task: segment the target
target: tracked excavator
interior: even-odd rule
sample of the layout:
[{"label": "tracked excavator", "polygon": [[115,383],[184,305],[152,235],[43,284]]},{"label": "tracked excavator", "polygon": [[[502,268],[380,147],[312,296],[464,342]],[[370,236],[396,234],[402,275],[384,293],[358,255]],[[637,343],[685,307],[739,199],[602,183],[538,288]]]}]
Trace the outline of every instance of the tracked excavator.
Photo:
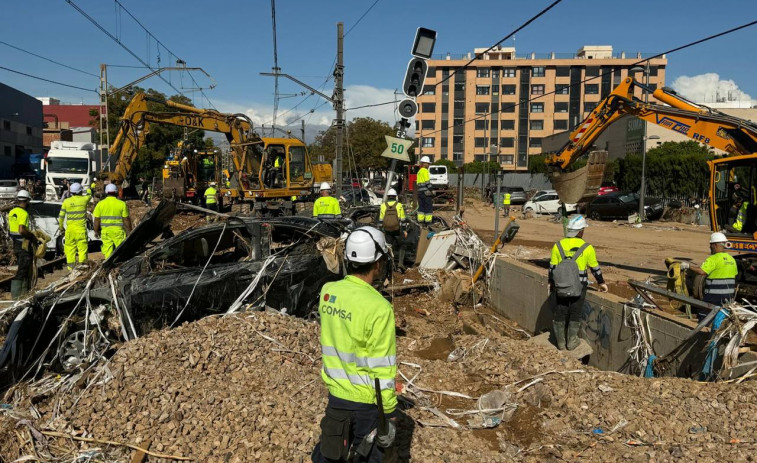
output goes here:
[{"label": "tracked excavator", "polygon": [[[158,100],[139,92],[134,96],[124,112],[118,133],[110,150],[110,157],[117,159],[114,170],[101,173],[99,190],[105,180],[121,185],[128,175],[139,150],[153,124],[164,124],[223,133],[230,144],[232,165],[228,173],[215,168],[213,174],[218,185],[222,200],[227,205],[236,202],[248,203],[251,209],[263,215],[279,215],[293,212],[295,202],[313,199],[314,185],[332,181],[330,165],[312,165],[303,141],[295,139],[263,139],[253,131],[252,121],[245,114],[226,114],[213,110],[197,108],[168,100]],[[166,111],[148,109],[148,102],[159,103]],[[215,166],[221,165],[216,158]]]},{"label": "tracked excavator", "polygon": [[[645,121],[682,134],[694,140],[727,153],[724,157],[708,161],[710,172],[709,198],[711,230],[724,232],[729,240],[725,247],[731,252],[740,253],[736,256],[741,270],[741,280],[757,289],[757,195],[757,125],[750,121],[738,118],[690,101],[668,88],[653,89],[627,78],[608,95],[570,135],[569,141],[556,153],[547,158],[552,183],[563,203],[587,202],[596,196],[601,183],[607,156],[606,152],[591,152],[586,167],[567,173],[567,168],[587,152],[602,132],[625,115],[633,115]],[[661,104],[643,102],[633,96],[636,86],[653,95]],[[736,205],[746,203],[746,220],[738,226],[734,226],[738,213]]]}]

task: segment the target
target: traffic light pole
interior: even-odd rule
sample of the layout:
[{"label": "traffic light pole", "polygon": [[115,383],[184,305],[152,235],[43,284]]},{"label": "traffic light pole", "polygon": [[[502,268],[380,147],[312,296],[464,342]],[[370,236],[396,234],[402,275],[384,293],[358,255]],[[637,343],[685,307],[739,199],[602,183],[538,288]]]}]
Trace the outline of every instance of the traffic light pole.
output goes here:
[{"label": "traffic light pole", "polygon": [[343,81],[344,66],[343,63],[343,22],[337,22],[337,61],[336,68],[334,72],[335,81],[334,96],[334,108],[336,112],[336,118],[334,122],[336,130],[336,144],[335,181],[334,189],[336,197],[339,197],[341,193],[341,183],[343,180],[343,146],[344,128],[345,124],[344,119],[344,104]]}]

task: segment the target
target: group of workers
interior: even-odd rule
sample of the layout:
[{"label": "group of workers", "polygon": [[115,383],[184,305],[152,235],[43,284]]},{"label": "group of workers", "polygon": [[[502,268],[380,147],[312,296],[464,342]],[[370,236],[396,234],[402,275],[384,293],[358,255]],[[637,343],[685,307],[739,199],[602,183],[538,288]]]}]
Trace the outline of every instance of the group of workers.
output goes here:
[{"label": "group of workers", "polygon": [[[58,218],[58,231],[63,237],[63,248],[68,270],[73,270],[77,264],[81,265],[87,262],[89,244],[87,228],[87,211],[92,198],[92,186],[85,188],[79,183],[71,183],[63,200]],[[18,268],[12,282],[12,298],[19,299],[29,290],[36,248],[41,244],[40,240],[31,230],[28,209],[31,196],[27,190],[19,190],[16,195],[17,206],[8,213],[9,232],[13,245]],[[106,196],[95,205],[92,214],[94,220],[93,227],[95,236],[101,239],[101,250],[106,260],[124,240],[131,229],[131,221],[126,203],[118,198],[118,187],[114,184],[106,184],[105,189]]]}]

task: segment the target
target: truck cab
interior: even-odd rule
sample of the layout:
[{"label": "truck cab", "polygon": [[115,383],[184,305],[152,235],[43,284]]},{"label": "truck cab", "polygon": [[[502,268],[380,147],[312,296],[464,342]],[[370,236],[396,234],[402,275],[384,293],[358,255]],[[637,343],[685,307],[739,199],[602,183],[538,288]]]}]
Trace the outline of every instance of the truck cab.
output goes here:
[{"label": "truck cab", "polygon": [[45,200],[59,200],[63,192],[63,180],[68,179],[70,183],[79,182],[85,188],[95,181],[100,162],[97,152],[97,146],[92,143],[53,141],[50,149],[42,164],[42,169],[45,174],[46,193],[45,191]]}]

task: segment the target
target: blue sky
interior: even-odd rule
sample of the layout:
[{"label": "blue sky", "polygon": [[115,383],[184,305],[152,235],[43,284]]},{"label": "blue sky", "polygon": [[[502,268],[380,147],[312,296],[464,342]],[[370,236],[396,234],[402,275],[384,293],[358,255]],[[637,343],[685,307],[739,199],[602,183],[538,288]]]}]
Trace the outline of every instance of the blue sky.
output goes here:
[{"label": "blue sky", "polygon": [[[190,66],[204,67],[218,83],[216,88],[205,92],[220,110],[247,112],[258,123],[269,122],[273,98],[273,79],[257,75],[272,68],[270,1],[120,0],[163,43]],[[348,107],[393,99],[393,89],[400,87],[415,29],[422,26],[439,31],[435,53],[463,53],[495,43],[552,1],[484,1],[462,2],[458,0],[415,1],[381,0],[345,38],[345,81]],[[516,36],[517,53],[542,52],[572,53],[585,44],[613,45],[615,51],[657,53],[757,18],[753,0],[720,0],[715,11],[712,1],[694,0],[683,2],[584,0],[565,0]],[[100,63],[136,66],[140,64],[63,0],[4,0],[0,40],[97,75]],[[317,87],[324,83],[335,57],[336,21],[343,21],[347,31],[376,0],[277,0],[278,57],[281,69]],[[678,77],[717,73],[721,80],[731,80],[744,92],[757,100],[757,26],[669,56],[668,85]],[[144,31],[123,11],[120,16],[113,0],[73,0],[149,64],[156,66],[157,44],[147,41]],[[60,67],[0,44],[0,66],[95,90],[97,78]],[[41,82],[0,70],[0,81],[35,96],[52,96],[67,102],[96,103],[97,94]],[[122,85],[146,73],[144,69],[110,68],[109,77],[112,84]],[[321,102],[314,95],[283,116],[286,121],[301,117]],[[324,125],[334,116],[327,104],[305,119],[309,124]],[[351,113],[392,120],[392,106]],[[282,98],[279,111],[283,114],[306,97]],[[143,84],[171,94],[175,91],[155,77]],[[303,91],[293,83],[281,82],[281,94],[293,94]],[[173,73],[170,80],[177,86],[192,87],[190,79]],[[161,50],[162,65],[169,65],[166,51]],[[197,106],[208,106],[203,97],[195,98]],[[203,86],[209,82],[198,73],[196,77]],[[324,93],[330,93],[333,82],[327,82]]]}]

